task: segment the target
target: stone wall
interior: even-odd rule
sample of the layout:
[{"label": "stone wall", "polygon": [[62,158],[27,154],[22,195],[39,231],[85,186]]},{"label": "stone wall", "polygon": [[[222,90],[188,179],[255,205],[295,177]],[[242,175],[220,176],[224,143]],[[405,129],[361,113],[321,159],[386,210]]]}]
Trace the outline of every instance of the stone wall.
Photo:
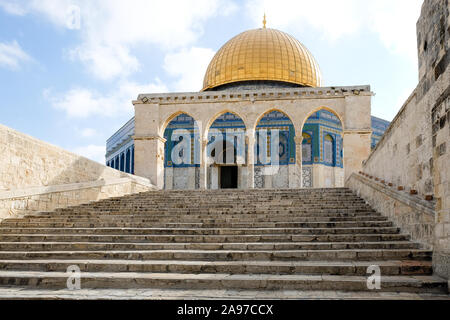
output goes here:
[{"label": "stone wall", "polygon": [[436,219],[435,245],[436,249],[434,253],[434,266],[437,273],[450,278],[450,90],[447,90],[436,103],[432,111],[433,137],[434,173],[435,189],[435,196],[437,200],[436,211],[437,212]]},{"label": "stone wall", "polygon": [[430,102],[432,109],[430,118],[432,125],[432,142],[434,165],[433,175],[435,196],[437,201],[436,214],[435,249],[433,255],[433,266],[436,273],[450,279],[450,123],[450,33],[450,5],[448,1],[431,1],[427,0],[424,5],[422,14],[424,18],[419,21],[418,28],[422,37],[419,41],[422,80],[421,90],[425,92],[437,85],[440,89],[440,95]]},{"label": "stone wall", "polygon": [[2,125],[0,125],[0,191],[12,190],[38,186],[49,186],[94,181],[101,178],[106,179],[114,179],[129,176],[125,174],[96,162],[72,153],[24,134]]},{"label": "stone wall", "polygon": [[433,194],[433,178],[432,174],[433,164],[432,148],[431,125],[430,121],[426,121],[431,111],[430,107],[423,99],[420,103],[417,100],[416,92],[414,91],[395,118],[375,149],[363,164],[363,171],[373,176],[394,184],[397,186],[403,186],[406,190],[415,189],[422,196]]},{"label": "stone wall", "polygon": [[[417,87],[402,108],[375,149],[363,164],[363,172],[374,178],[403,187],[408,191],[417,192],[420,199],[435,198],[435,215],[433,241],[433,261],[434,271],[439,275],[450,278],[450,154],[449,150],[450,130],[448,123],[450,116],[449,108],[450,84],[450,5],[448,0],[424,0],[421,16],[417,24],[417,37],[420,81]],[[368,200],[373,201],[372,197],[368,192],[368,187],[360,183],[355,183],[353,177],[346,183]],[[393,209],[385,205],[373,203],[390,216]],[[408,228],[408,212],[404,217],[397,220],[402,227]],[[384,198],[388,203],[393,199]]]},{"label": "stone wall", "polygon": [[391,187],[380,181],[376,181],[360,174],[355,173],[346,181],[346,186],[354,190],[356,194],[366,200],[376,211],[381,213],[395,223],[397,227],[401,228],[403,232],[410,234],[412,239],[422,244],[424,248],[432,249],[434,245],[435,211],[433,203],[422,199],[420,197],[411,195],[406,192],[399,191],[393,186]]},{"label": "stone wall", "polygon": [[148,179],[138,177],[126,174],[44,142],[4,126],[0,124],[0,219],[20,216],[42,210],[49,211],[54,209],[127,194],[151,190],[153,187]]},{"label": "stone wall", "polygon": [[58,208],[63,208],[100,200],[112,197],[117,197],[135,193],[148,191],[151,189],[149,186],[131,178],[120,178],[107,181],[101,180],[92,182],[63,185],[48,187],[38,187],[5,192],[0,192],[0,220],[8,218],[15,218],[39,212],[47,212],[52,211]]}]

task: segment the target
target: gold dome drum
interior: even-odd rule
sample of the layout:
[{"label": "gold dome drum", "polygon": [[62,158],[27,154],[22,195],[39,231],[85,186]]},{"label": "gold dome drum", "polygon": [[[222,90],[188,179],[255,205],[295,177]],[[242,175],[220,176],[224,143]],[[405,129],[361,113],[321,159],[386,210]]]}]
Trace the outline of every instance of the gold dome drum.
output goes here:
[{"label": "gold dome drum", "polygon": [[278,30],[266,28],[261,28],[243,32],[226,43],[216,54],[210,63],[205,76],[202,91],[210,90],[226,84],[250,81],[271,81],[287,83],[310,87],[321,87],[321,75],[319,67],[314,58],[307,48],[296,39],[289,35]]}]

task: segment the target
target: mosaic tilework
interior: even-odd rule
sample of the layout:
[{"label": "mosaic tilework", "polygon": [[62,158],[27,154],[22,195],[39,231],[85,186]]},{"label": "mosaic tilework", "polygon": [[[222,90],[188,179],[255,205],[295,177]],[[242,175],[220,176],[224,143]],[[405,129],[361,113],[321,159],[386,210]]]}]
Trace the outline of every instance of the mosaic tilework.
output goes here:
[{"label": "mosaic tilework", "polygon": [[[342,128],[339,118],[328,110],[320,110],[312,115],[304,125],[303,136],[310,137],[303,141],[303,164],[307,165],[315,163],[330,165],[324,161],[324,139],[329,134],[333,139],[333,147],[334,153],[332,166],[343,167],[342,154]],[[119,130],[108,140],[106,164],[119,170],[134,172],[134,145],[130,138],[134,133],[134,117],[124,127]],[[283,113],[275,111],[265,115],[258,124],[257,130],[265,129],[269,131],[269,137],[271,129],[276,128],[280,130],[280,165],[294,164],[296,160],[296,152],[294,139],[295,131],[290,119]],[[194,121],[191,117],[182,113],[170,122],[164,133],[164,137],[167,141],[165,151],[165,167],[175,167],[170,158],[171,151],[179,141],[171,141],[173,131],[177,129],[185,129],[191,132],[191,165],[180,165],[176,167],[199,167],[199,155],[194,152],[196,143],[198,143],[198,136]],[[224,129],[244,130],[245,126],[241,119],[234,114],[226,113],[217,118],[211,128],[226,130]],[[372,142],[373,149],[379,141],[390,124],[389,122],[372,116],[372,125],[373,131]],[[128,151],[132,151],[129,161],[126,156]],[[257,153],[259,147],[256,143],[255,149]],[[121,161],[122,154],[125,160]]]}]

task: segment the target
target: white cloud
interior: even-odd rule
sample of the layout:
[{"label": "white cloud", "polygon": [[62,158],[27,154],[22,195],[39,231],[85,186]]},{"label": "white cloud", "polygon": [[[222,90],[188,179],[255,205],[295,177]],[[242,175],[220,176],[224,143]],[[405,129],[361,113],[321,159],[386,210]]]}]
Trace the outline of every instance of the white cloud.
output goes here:
[{"label": "white cloud", "polygon": [[85,44],[79,47],[70,51],[70,55],[72,59],[78,59],[86,65],[90,66],[90,72],[99,79],[106,80],[120,76],[125,77],[136,71],[139,67],[139,63],[136,57],[132,56],[129,51],[125,46],[104,46],[95,44],[89,45]]},{"label": "white cloud", "polygon": [[73,18],[74,10],[73,10],[76,5],[77,1],[65,0],[0,0],[0,7],[6,12],[13,15],[23,16],[27,14],[33,13],[41,15],[55,25],[72,29],[70,22]]},{"label": "white cloud", "polygon": [[371,20],[369,20],[369,27],[373,32],[377,33],[382,43],[390,50],[396,54],[404,56],[415,62],[417,61],[417,47],[416,24],[420,14],[421,7],[423,0],[380,0],[376,1],[370,1]]},{"label": "white cloud", "polygon": [[90,89],[82,88],[74,88],[63,94],[54,94],[51,89],[44,90],[44,96],[52,105],[55,109],[64,111],[69,118],[85,118],[94,115],[109,117],[113,117],[122,114],[132,114],[134,109],[131,102],[141,93],[145,93],[168,92],[167,87],[162,84],[157,78],[155,83],[144,85],[131,82],[125,82],[121,84],[117,90],[113,90],[108,94],[102,94]]},{"label": "white cloud", "polygon": [[83,146],[74,148],[70,150],[76,154],[80,155],[97,162],[104,164],[105,162],[106,147],[105,146],[95,145],[86,145],[88,146]]},{"label": "white cloud", "polygon": [[89,128],[85,128],[81,130],[81,133],[80,131],[82,137],[89,138],[93,137],[97,135],[97,131],[95,129]]},{"label": "white cloud", "polygon": [[199,91],[203,82],[203,78],[209,63],[213,57],[215,53],[212,49],[193,47],[189,49],[184,49],[178,52],[167,54],[164,61],[164,68],[169,75],[178,79],[175,83],[175,91]]},{"label": "white cloud", "polygon": [[21,4],[17,2],[19,1],[4,0],[0,0],[0,8],[1,8],[6,12],[13,15],[17,15],[22,16],[26,14],[26,8]]},{"label": "white cloud", "polygon": [[0,67],[8,67],[14,69],[18,69],[21,62],[27,62],[32,60],[30,56],[25,52],[23,50],[17,42],[18,41],[14,41],[10,43],[4,43],[0,42]]},{"label": "white cloud", "polygon": [[209,19],[218,15],[228,15],[236,11],[237,7],[233,2],[226,0],[174,0],[170,1],[152,0],[114,0],[102,1],[80,0],[32,0],[25,2],[0,0],[1,8],[10,13],[34,13],[42,16],[59,27],[67,28],[71,19],[70,8],[77,5],[80,9],[81,20],[80,29],[81,43],[71,50],[71,57],[84,63],[89,71],[102,80],[125,77],[138,69],[139,62],[132,51],[138,46],[147,45],[156,45],[164,50],[174,50],[192,45],[202,35],[204,23]]},{"label": "white cloud", "polygon": [[262,17],[265,10],[267,14],[268,27],[296,30],[305,30],[305,28],[312,28],[319,31],[323,37],[330,41],[336,41],[346,36],[358,34],[365,29],[376,33],[384,45],[391,51],[416,61],[416,43],[415,26],[420,14],[421,5],[424,0],[382,0],[372,1],[350,0],[320,0],[316,1],[306,0],[247,0],[246,6],[249,15],[259,28],[262,24]]}]

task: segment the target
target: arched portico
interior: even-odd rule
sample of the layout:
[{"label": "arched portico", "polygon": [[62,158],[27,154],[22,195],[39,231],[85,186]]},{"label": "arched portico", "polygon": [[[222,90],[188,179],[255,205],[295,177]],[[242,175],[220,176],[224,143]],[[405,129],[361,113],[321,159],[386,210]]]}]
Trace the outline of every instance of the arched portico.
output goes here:
[{"label": "arched portico", "polygon": [[302,187],[344,187],[343,140],[343,125],[341,119],[333,109],[325,107],[321,107],[312,111],[304,122],[302,128],[302,136],[307,139],[303,145],[304,162],[303,163],[303,176]]},{"label": "arched portico", "polygon": [[[193,93],[192,96],[176,95],[163,96],[155,95],[146,95],[150,99],[146,104],[140,100],[134,102],[136,114],[135,146],[136,174],[158,181],[157,185],[163,188],[163,172],[164,146],[165,142],[164,131],[170,121],[181,114],[186,114],[194,118],[199,127],[198,144],[200,150],[199,169],[199,188],[207,189],[207,161],[206,154],[208,142],[207,138],[212,124],[223,114],[230,113],[240,118],[245,126],[246,164],[249,168],[245,183],[240,184],[242,188],[254,188],[254,171],[249,169],[255,164],[254,152],[247,152],[254,149],[256,138],[255,132],[259,122],[268,114],[276,111],[284,114],[292,122],[294,135],[292,148],[295,144],[295,159],[298,169],[302,168],[302,161],[303,129],[308,118],[313,114],[321,110],[325,110],[334,114],[341,122],[343,134],[343,162],[345,166],[345,177],[356,170],[360,170],[363,159],[367,158],[370,151],[370,92],[362,92],[362,88],[358,88],[358,94],[352,94],[353,90],[344,90],[321,88],[307,88],[303,89],[283,89],[278,92],[246,91]],[[289,187],[301,187],[301,182],[297,184],[289,183]],[[302,173],[300,169],[296,175],[299,180]]]}]

